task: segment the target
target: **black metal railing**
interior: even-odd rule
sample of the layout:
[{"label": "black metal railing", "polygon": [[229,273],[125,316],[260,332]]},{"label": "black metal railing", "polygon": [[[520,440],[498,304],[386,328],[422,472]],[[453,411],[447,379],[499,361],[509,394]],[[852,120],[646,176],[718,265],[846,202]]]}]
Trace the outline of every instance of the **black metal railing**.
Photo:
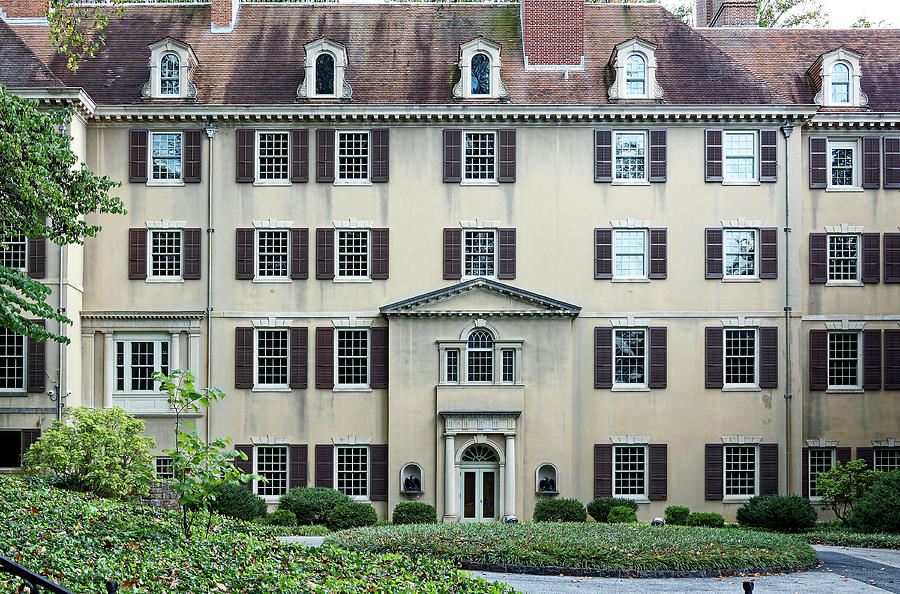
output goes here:
[{"label": "black metal railing", "polygon": [[[13,575],[23,580],[23,583],[15,590],[19,594],[39,594],[43,592],[58,594],[74,594],[70,591],[44,577],[5,557],[0,556],[0,573],[5,573]],[[107,581],[106,586],[107,594],[114,594],[118,593],[119,587],[118,583],[114,581]]]}]

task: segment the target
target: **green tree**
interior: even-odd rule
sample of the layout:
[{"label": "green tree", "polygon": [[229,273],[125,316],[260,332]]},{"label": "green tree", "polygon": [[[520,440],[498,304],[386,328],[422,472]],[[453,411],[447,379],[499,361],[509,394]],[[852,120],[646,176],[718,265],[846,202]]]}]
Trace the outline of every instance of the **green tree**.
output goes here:
[{"label": "green tree", "polygon": [[845,522],[848,520],[854,506],[872,486],[878,479],[879,473],[873,470],[869,470],[867,463],[863,460],[855,460],[845,463],[836,461],[833,467],[827,473],[818,473],[816,481],[816,491],[822,497],[821,504],[823,510],[832,510],[837,518]]},{"label": "green tree", "polygon": [[872,21],[864,16],[860,16],[852,25],[851,23],[851,28],[865,29],[874,28],[889,28],[890,24],[884,20]]},{"label": "green tree", "polygon": [[757,11],[757,19],[760,27],[779,28],[808,27],[822,27],[828,24],[829,16],[818,0],[758,0]]}]

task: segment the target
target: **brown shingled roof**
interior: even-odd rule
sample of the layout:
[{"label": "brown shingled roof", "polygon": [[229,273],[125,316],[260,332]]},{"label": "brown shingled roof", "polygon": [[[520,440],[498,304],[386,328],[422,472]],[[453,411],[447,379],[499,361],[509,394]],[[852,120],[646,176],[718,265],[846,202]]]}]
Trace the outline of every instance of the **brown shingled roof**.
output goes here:
[{"label": "brown shingled roof", "polygon": [[0,21],[0,84],[9,87],[60,87],[65,86],[35,55],[16,35],[5,22]]}]

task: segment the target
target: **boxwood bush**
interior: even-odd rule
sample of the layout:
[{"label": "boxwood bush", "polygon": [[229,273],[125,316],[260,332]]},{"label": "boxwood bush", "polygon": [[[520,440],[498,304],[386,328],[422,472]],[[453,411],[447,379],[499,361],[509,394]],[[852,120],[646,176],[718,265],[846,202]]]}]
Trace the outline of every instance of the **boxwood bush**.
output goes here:
[{"label": "boxwood bush", "polygon": [[293,512],[299,525],[325,525],[329,523],[330,514],[337,505],[349,503],[350,498],[336,490],[322,487],[309,488],[305,487],[296,487],[291,489],[280,498],[279,509],[285,509]]},{"label": "boxwood bush", "polygon": [[900,470],[882,474],[877,481],[856,504],[853,508],[848,522],[852,528],[860,532],[877,532],[900,533]]},{"label": "boxwood bush", "polygon": [[691,512],[688,517],[686,523],[687,526],[699,526],[716,528],[720,528],[724,526],[724,517],[718,513],[698,512]]},{"label": "boxwood bush", "polygon": [[350,502],[337,505],[331,512],[328,525],[333,530],[342,530],[352,528],[357,528],[367,526],[374,526],[378,520],[376,511],[372,506],[367,504],[352,501]]},{"label": "boxwood bush", "polygon": [[665,510],[665,520],[667,525],[686,525],[687,519],[690,513],[689,507],[684,506],[668,506]]},{"label": "boxwood bush", "polygon": [[740,525],[791,533],[808,531],[814,528],[818,515],[809,500],[796,495],[787,496],[771,495],[753,497],[736,511],[737,520]]},{"label": "boxwood bush", "polygon": [[266,524],[274,526],[296,526],[297,522],[296,517],[293,512],[285,509],[280,509],[266,516]]},{"label": "boxwood bush", "polygon": [[537,501],[533,515],[534,522],[586,522],[587,514],[584,505],[579,501],[575,499],[565,498],[545,498]]},{"label": "boxwood bush", "polygon": [[598,522],[606,522],[610,511],[613,507],[622,506],[631,508],[636,512],[638,508],[637,503],[631,499],[613,498],[597,498],[590,502],[587,507],[587,512]]},{"label": "boxwood bush", "polygon": [[635,510],[630,507],[622,506],[615,506],[610,510],[607,518],[607,522],[612,524],[623,523],[635,523],[638,521]]},{"label": "boxwood bush", "polygon": [[437,522],[436,510],[434,506],[420,502],[402,502],[394,506],[392,517],[393,524],[425,524]]},{"label": "boxwood bush", "polygon": [[267,507],[265,501],[242,485],[228,483],[218,486],[217,495],[212,507],[216,513],[238,519],[247,521],[266,515]]}]

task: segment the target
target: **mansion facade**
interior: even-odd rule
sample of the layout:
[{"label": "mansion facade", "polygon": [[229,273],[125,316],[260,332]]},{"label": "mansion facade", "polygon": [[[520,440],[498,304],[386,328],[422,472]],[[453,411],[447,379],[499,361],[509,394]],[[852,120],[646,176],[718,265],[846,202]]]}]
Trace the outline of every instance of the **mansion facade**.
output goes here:
[{"label": "mansion facade", "polygon": [[127,214],[92,216],[103,230],[83,246],[60,246],[21,236],[0,257],[51,287],[53,303],[75,323],[59,328],[71,344],[40,343],[0,330],[0,467],[11,467],[65,406],[120,407],[142,419],[158,445],[157,472],[172,472],[162,450],[173,446],[174,414],[150,375],[182,368],[228,395],[192,420],[208,438],[229,437],[249,458],[239,465],[268,479],[249,486],[272,504],[291,486],[332,486],[390,516],[394,504],[411,499],[433,504],[444,521],[527,520],[541,497],[635,498],[643,521],[676,504],[731,517],[753,495],[796,493],[816,499],[815,476],[839,461],[862,458],[881,471],[900,467],[900,263],[900,33],[886,30],[768,30],[755,27],[755,1],[698,0],[696,29],[656,5],[588,4],[575,0],[442,4],[252,3],[237,0],[130,6],[107,26],[105,43],[73,73],[51,44],[40,0],[0,0],[0,85],[49,109],[70,106],[72,149],[92,171],[118,179]]}]

